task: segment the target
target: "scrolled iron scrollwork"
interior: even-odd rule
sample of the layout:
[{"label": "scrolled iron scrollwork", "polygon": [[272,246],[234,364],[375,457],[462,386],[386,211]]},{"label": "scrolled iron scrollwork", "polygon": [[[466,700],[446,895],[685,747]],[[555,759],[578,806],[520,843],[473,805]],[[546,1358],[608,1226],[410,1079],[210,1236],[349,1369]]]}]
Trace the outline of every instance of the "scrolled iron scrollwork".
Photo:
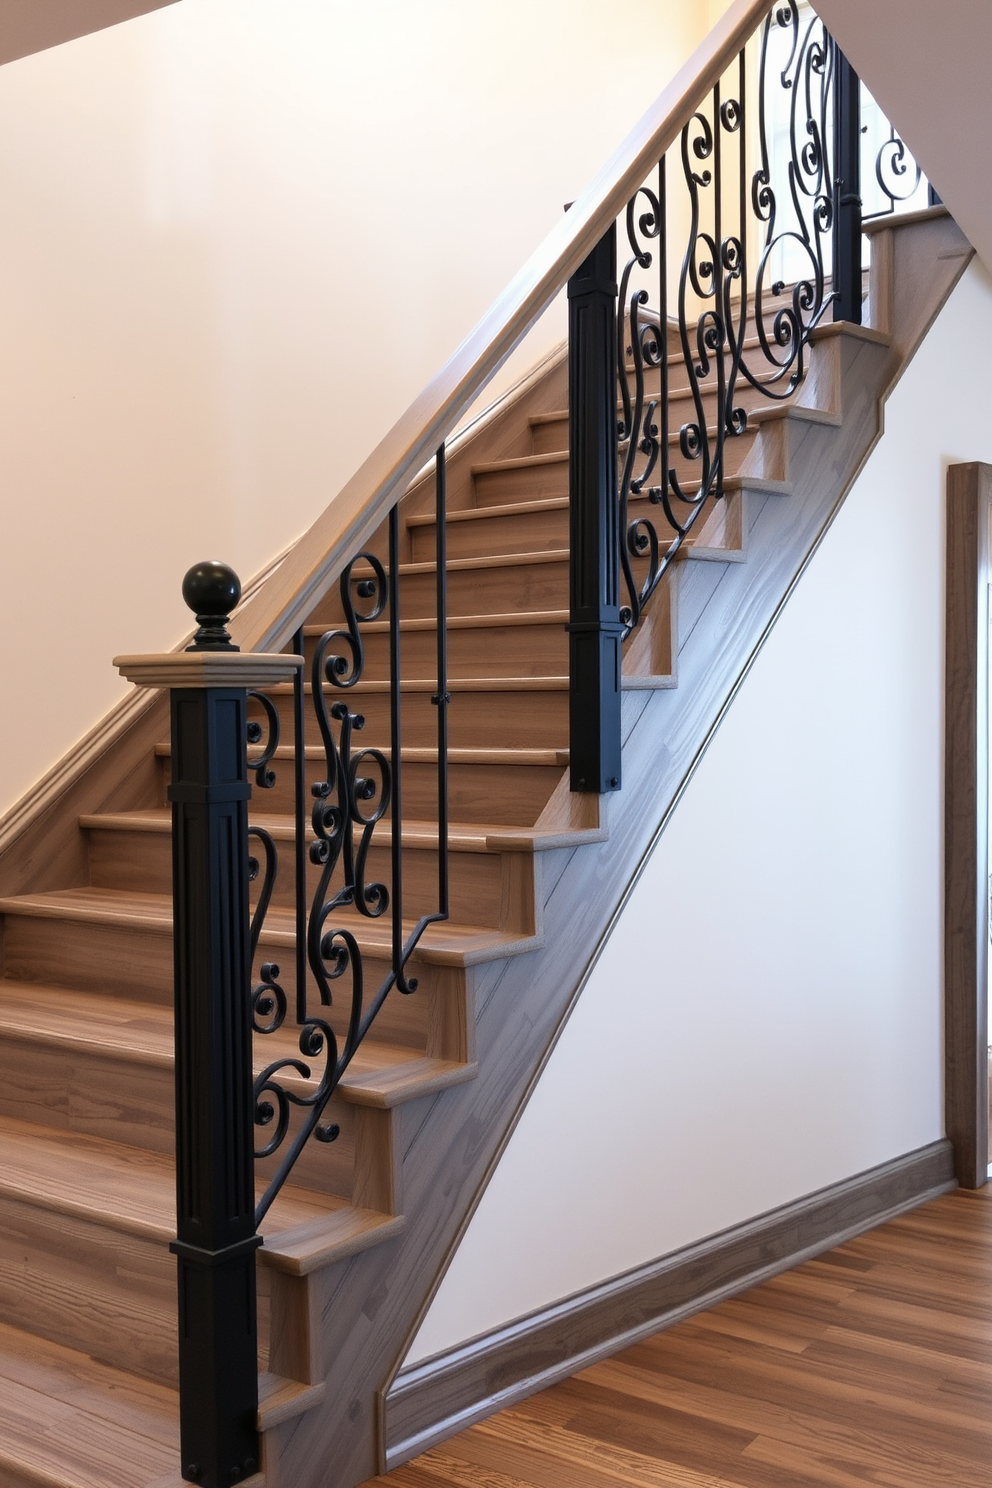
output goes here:
[{"label": "scrolled iron scrollwork", "polygon": [[891,128],[889,136],[878,149],[874,163],[874,178],[887,202],[882,214],[895,211],[898,204],[909,201],[918,191],[923,180],[922,170],[899,135]]},{"label": "scrolled iron scrollwork", "polygon": [[[624,219],[626,252],[620,277],[618,326],[620,566],[624,591],[621,620],[628,630],[637,625],[650,595],[704,513],[725,496],[729,450],[750,428],[744,392],[760,401],[789,399],[805,377],[809,338],[831,302],[830,269],[836,190],[832,137],[836,49],[818,16],[801,16],[799,0],[782,0],[768,15],[760,32],[754,123],[748,121],[750,64],[742,51],[733,74],[696,108],[655,182],[644,184],[629,201]],[[688,220],[679,269],[669,280],[670,232],[679,220]],[[674,180],[685,193],[685,210],[669,212],[667,194]],[[751,138],[758,154],[747,157]],[[681,386],[671,381],[677,366]]]},{"label": "scrolled iron scrollwork", "polygon": [[[822,22],[816,16],[801,24],[798,0],[790,0],[767,16],[761,39],[758,106],[759,163],[751,182],[750,200],[756,220],[765,227],[755,278],[753,315],[761,357],[741,358],[741,374],[765,396],[779,400],[790,397],[805,376],[805,350],[809,337],[828,305],[825,265],[834,217],[834,182],[828,145],[834,51]],[[769,128],[777,86],[780,98],[789,98],[785,179],[774,176]],[[777,31],[787,33],[787,56],[772,66],[772,43]],[[788,284],[782,269],[789,262]]]},{"label": "scrolled iron scrollwork", "polygon": [[[724,149],[736,146],[743,170],[745,99],[743,69],[737,95],[725,97],[715,88],[710,108],[699,107],[682,131],[680,145],[681,174],[688,196],[689,228],[677,284],[677,320],[668,321],[667,184],[665,160],[659,165],[658,186],[644,185],[630,202],[625,216],[627,259],[621,274],[618,342],[620,474],[619,478],[620,560],[625,596],[620,619],[629,631],[638,624],[645,604],[710,499],[722,497],[725,442],[745,432],[748,417],[735,398],[744,340],[745,298],[740,292],[746,273],[746,234],[743,222],[725,231],[722,170]],[[677,338],[687,386],[675,389],[670,386],[671,337]],[[716,393],[716,417],[708,421],[708,399]],[[661,527],[651,511],[659,505],[665,516]]]},{"label": "scrolled iron scrollwork", "polygon": [[270,789],[276,784],[276,775],[270,766],[279,746],[281,733],[279,714],[271,698],[265,694],[252,690],[247,696],[259,704],[265,716],[265,726],[258,720],[250,720],[247,727],[247,741],[250,746],[264,741],[260,754],[253,758],[249,756],[247,762],[248,770],[254,773],[256,786],[261,789]]},{"label": "scrolled iron scrollwork", "polygon": [[[281,1158],[257,1208],[257,1220],[265,1213],[309,1138],[332,1143],[340,1133],[336,1123],[324,1121],[325,1110],[391,988],[412,993],[417,980],[407,974],[407,964],[426,925],[447,914],[425,915],[404,936],[398,866],[398,679],[391,679],[392,749],[356,743],[366,725],[363,715],[349,706],[348,693],[362,681],[367,663],[363,628],[388,613],[391,642],[399,636],[394,591],[383,562],[373,553],[362,553],[346,566],[338,587],[345,622],[314,639],[309,667],[310,703],[323,755],[321,776],[309,783],[310,808],[297,799],[297,831],[307,850],[296,861],[317,873],[311,887],[298,883],[297,893],[306,895],[306,907],[299,906],[298,926],[304,926],[305,953],[298,961],[296,1050],[282,1052],[259,1072],[254,1083],[255,1123],[261,1135],[256,1158]],[[357,925],[392,915],[393,949],[390,969],[372,996],[367,999],[365,965]],[[255,1031],[266,1036],[286,1027],[288,1004],[273,964],[263,964],[252,996]],[[370,871],[376,828],[392,814],[393,867],[391,884]],[[260,922],[271,896],[270,867],[274,873],[275,849],[267,832],[255,831],[266,854],[266,877],[256,916]],[[306,984],[315,989],[319,1011],[307,1009]],[[347,1016],[331,1022],[330,1008],[342,1003]],[[252,953],[259,938],[253,921]],[[294,1130],[293,1110],[302,1114]],[[396,547],[393,518],[391,548]]]}]

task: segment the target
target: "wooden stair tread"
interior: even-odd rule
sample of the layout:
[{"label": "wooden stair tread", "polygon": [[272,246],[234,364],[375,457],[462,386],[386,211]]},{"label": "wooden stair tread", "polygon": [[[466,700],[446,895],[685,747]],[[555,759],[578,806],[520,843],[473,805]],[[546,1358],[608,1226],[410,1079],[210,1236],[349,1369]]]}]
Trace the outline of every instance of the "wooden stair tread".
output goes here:
[{"label": "wooden stair tread", "polygon": [[403,1215],[385,1216],[370,1210],[356,1208],[341,1200],[330,1200],[336,1207],[325,1214],[287,1230],[281,1231],[258,1252],[260,1260],[271,1268],[301,1276],[394,1238],[402,1232],[405,1223]]},{"label": "wooden stair tread", "polygon": [[[568,750],[557,749],[509,748],[449,748],[447,755],[449,764],[502,765],[526,767],[542,766],[565,767],[568,763]],[[408,763],[437,764],[438,752],[437,748],[415,747],[404,747],[401,751],[401,759]],[[296,755],[292,745],[279,745],[272,756],[276,759],[292,759]],[[320,745],[306,745],[305,758],[323,761],[325,757],[323,749]],[[171,744],[167,741],[160,741],[154,750],[159,757],[171,758]],[[381,752],[389,759],[390,753],[389,746],[381,746]],[[362,746],[359,738],[355,744],[356,751]]]},{"label": "wooden stair tread", "polygon": [[[68,1131],[61,1133],[54,1151],[51,1129],[0,1117],[0,1136],[5,1158],[0,1175],[0,1196],[167,1246],[175,1234],[175,1171],[172,1157]],[[310,1192],[287,1185],[280,1191],[260,1227],[265,1242],[260,1253],[263,1264],[301,1275],[394,1237],[403,1228],[403,1218],[354,1207],[347,1199]],[[261,1179],[255,1186],[259,1198],[266,1184]]]},{"label": "wooden stair tread", "polygon": [[[552,512],[556,510],[567,511],[569,504],[568,496],[542,498],[505,504],[496,504],[469,508],[447,513],[447,523],[487,520],[496,517],[510,517],[528,513]],[[789,492],[788,483],[738,473],[725,477],[724,490],[728,495],[746,489],[768,493]],[[413,528],[433,525],[436,519],[433,515],[425,514],[407,518],[407,526]],[[694,495],[699,487],[699,481],[686,481],[682,485],[687,495]],[[642,494],[637,500],[647,501],[647,496]]]},{"label": "wooden stair tread", "polygon": [[[445,571],[477,571],[502,567],[523,566],[551,563],[568,563],[570,554],[566,547],[538,552],[528,552],[517,554],[494,554],[478,557],[446,558]],[[430,560],[400,564],[400,575],[414,575],[436,572],[436,564]]]},{"label": "wooden stair tread", "polygon": [[173,1009],[168,1005],[134,1001],[79,989],[19,982],[14,980],[0,980],[0,1039],[55,1045],[61,1049],[138,1059],[144,1064],[171,1069],[174,1062]]},{"label": "wooden stair tread", "polygon": [[282,1422],[296,1417],[320,1404],[326,1395],[326,1386],[324,1380],[314,1384],[306,1384],[265,1371],[258,1376],[258,1426],[260,1431],[271,1429]]},{"label": "wooden stair tread", "polygon": [[[101,923],[136,928],[172,936],[172,896],[83,886],[65,890],[0,898],[0,913]],[[543,943],[538,936],[518,934],[484,927],[440,922],[427,927],[413,958],[440,965],[466,966],[534,950]],[[387,922],[343,914],[365,954],[389,955],[392,934]],[[290,947],[295,946],[295,921],[293,912],[271,905],[261,937],[262,944]],[[405,932],[412,930],[412,922],[405,923]]]},{"label": "wooden stair tread", "polygon": [[[0,1323],[0,1483],[28,1481],[59,1488],[164,1488],[178,1478],[179,1442],[178,1396],[173,1390],[94,1360],[89,1355]],[[250,1482],[260,1488],[264,1480],[259,1476]]]},{"label": "wooden stair tread", "polygon": [[[568,676],[550,675],[546,676],[514,677],[501,676],[485,677],[448,677],[448,689],[450,693],[467,692],[566,691],[570,688]],[[401,693],[434,693],[437,689],[436,679],[424,678],[405,678],[401,683]],[[363,679],[355,693],[359,697],[367,693],[385,694],[390,690],[389,681],[382,679]],[[266,690],[268,695],[289,695],[293,689],[291,682],[271,685]],[[313,691],[307,682],[304,689],[307,696]]]},{"label": "wooden stair tread", "polygon": [[[555,610],[531,612],[522,611],[462,616],[448,616],[446,630],[478,629],[543,625],[564,626],[569,620],[569,610]],[[400,632],[437,632],[437,617],[401,619]],[[376,621],[365,624],[362,628],[363,634],[389,633],[389,621]],[[304,635],[309,636],[320,636],[326,633],[326,626],[304,626]]]},{"label": "wooden stair tread", "polygon": [[[492,517],[513,516],[525,513],[568,509],[568,497],[550,497],[536,500],[459,509],[447,512],[447,520],[449,524],[483,519]],[[436,516],[429,513],[410,515],[406,520],[407,528],[426,527],[436,524]]]},{"label": "wooden stair tread", "polygon": [[[568,676],[544,676],[517,678],[494,676],[490,678],[448,678],[448,692],[490,692],[499,693],[532,692],[566,692],[570,689]],[[403,683],[403,691],[434,693],[437,687],[435,679],[413,679]],[[355,695],[359,697],[366,693],[387,693],[390,685],[384,681],[363,681]],[[270,695],[292,692],[292,684],[280,684],[266,689]],[[625,689],[630,685],[641,686],[643,678],[630,679],[624,674],[621,679],[621,687]],[[688,555],[692,548],[687,547],[683,550]]]},{"label": "wooden stair tread", "polygon": [[[785,399],[767,402],[747,409],[747,422],[748,428],[788,417],[804,421],[828,424],[832,426],[839,426],[842,420],[840,415],[831,411],[801,404],[792,400],[797,394]],[[568,418],[567,408],[557,412],[536,418],[530,422],[554,423]],[[669,432],[669,444],[678,444],[680,437],[680,428],[676,427]],[[706,432],[708,439],[716,439],[717,425],[708,425]],[[562,451],[558,458],[567,458],[567,451]],[[683,395],[688,397],[688,390],[683,390]],[[873,340],[882,333],[874,333]],[[743,436],[734,435],[731,441],[738,438]],[[620,441],[622,447],[627,441]]]},{"label": "wooden stair tread", "polygon": [[[20,1200],[45,1209],[108,1225],[120,1231],[168,1243],[175,1235],[175,1169],[172,1157],[66,1129],[60,1130],[54,1143],[52,1128],[0,1116],[0,1137],[5,1157],[0,1172],[0,1194],[7,1200]],[[323,1219],[328,1208],[348,1201],[330,1199],[288,1186],[278,1195],[261,1228],[274,1236]]]},{"label": "wooden stair tread", "polygon": [[[499,824],[449,822],[447,838],[449,850],[458,852],[539,851],[546,835],[531,829],[508,828]],[[129,812],[83,813],[79,818],[79,825],[86,830],[130,831],[155,835],[171,835],[172,825],[170,808],[148,808]],[[403,824],[403,846],[417,850],[437,850],[439,843],[439,828],[435,822],[406,819]],[[296,835],[292,816],[250,812],[250,825],[268,831],[275,841],[292,841]],[[387,846],[392,842],[391,821],[384,819],[376,826],[376,845]],[[509,839],[518,845],[510,846]]]},{"label": "wooden stair tread", "polygon": [[[810,341],[812,345],[836,336],[846,336],[856,340],[860,340],[884,347],[892,346],[892,334],[867,324],[858,324],[848,321],[830,321],[821,323],[810,332]],[[867,223],[862,225],[862,231],[867,233],[872,225]],[[909,214],[905,214],[900,220],[904,222]]]},{"label": "wooden stair tread", "polygon": [[[533,468],[538,469],[568,462],[569,454],[567,448],[543,453],[518,456],[477,464],[471,467],[472,476],[503,473]],[[548,423],[568,418],[567,408],[558,414],[546,417],[542,422]],[[680,432],[677,427],[669,432],[669,444],[679,443]],[[748,411],[748,425],[762,422],[752,411]],[[711,438],[716,438],[717,426],[707,427],[707,435]],[[784,399],[781,406],[783,413],[794,406]],[[646,403],[654,400],[646,396]],[[533,418],[530,423],[534,424],[539,421]],[[770,408],[777,407],[771,403]]]},{"label": "wooden stair tread", "polygon": [[540,454],[531,454],[475,464],[471,465],[471,475],[494,474],[507,471],[531,468],[536,469],[568,461],[568,451],[552,451]]},{"label": "wooden stair tread", "polygon": [[[144,1004],[78,990],[2,981],[0,985],[0,1037],[119,1056],[170,1070],[174,1064],[173,1010],[165,1005]],[[339,1088],[340,1097],[361,1105],[388,1108],[473,1078],[476,1066],[417,1054],[407,1047],[377,1040],[371,1032],[354,1056]],[[277,1056],[300,1058],[295,1025],[287,1025],[276,1034],[255,1037],[254,1058],[256,1073]]]}]

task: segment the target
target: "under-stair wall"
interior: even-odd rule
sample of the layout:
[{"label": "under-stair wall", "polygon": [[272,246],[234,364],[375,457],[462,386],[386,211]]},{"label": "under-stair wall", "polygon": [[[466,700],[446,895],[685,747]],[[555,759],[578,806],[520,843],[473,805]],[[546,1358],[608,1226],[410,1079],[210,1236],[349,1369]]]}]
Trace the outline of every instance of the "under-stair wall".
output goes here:
[{"label": "under-stair wall", "polygon": [[963,386],[945,375],[965,342],[992,334],[992,279],[976,259],[958,285],[887,404],[883,436],[779,618],[631,893],[470,1223],[408,1356],[408,1365],[495,1330],[663,1255],[935,1141],[943,1134],[942,1019],[944,492],[947,463],[992,457],[986,390],[977,378]]}]

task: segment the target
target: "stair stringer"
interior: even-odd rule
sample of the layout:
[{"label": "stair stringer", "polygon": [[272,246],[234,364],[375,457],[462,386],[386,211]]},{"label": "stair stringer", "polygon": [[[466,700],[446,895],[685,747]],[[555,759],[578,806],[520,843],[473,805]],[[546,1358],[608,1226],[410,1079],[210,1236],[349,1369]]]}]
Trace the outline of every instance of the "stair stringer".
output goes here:
[{"label": "stair stringer", "polygon": [[[391,1411],[390,1387],[450,1259],[597,957],[650,853],[773,624],[882,432],[882,404],[969,262],[972,251],[949,216],[934,215],[907,227],[887,226],[880,256],[891,266],[890,344],[868,330],[825,327],[823,337],[837,336],[842,424],[788,417],[790,497],[749,491],[746,515],[747,563],[684,560],[679,564],[678,688],[635,689],[624,696],[624,790],[599,800],[602,842],[544,852],[539,889],[544,917],[544,948],[476,968],[478,1076],[474,1082],[404,1107],[402,1133],[406,1226],[401,1236],[315,1277],[293,1299],[321,1358],[327,1405],[267,1432],[265,1456],[266,1488],[351,1488],[468,1423],[439,1421],[411,1437]],[[574,935],[576,904],[581,904],[585,937]],[[545,816],[568,818],[554,797]]]}]

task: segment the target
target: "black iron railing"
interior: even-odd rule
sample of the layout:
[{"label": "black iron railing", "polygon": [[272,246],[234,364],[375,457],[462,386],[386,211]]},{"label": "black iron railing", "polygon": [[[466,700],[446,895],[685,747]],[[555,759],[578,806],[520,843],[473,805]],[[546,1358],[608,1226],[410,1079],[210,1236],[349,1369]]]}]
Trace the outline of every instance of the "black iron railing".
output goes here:
[{"label": "black iron railing", "polygon": [[[253,1031],[264,1039],[291,1030],[295,1047],[266,1062],[254,1081],[256,1160],[279,1158],[255,1210],[259,1224],[310,1138],[329,1144],[339,1137],[338,1124],[324,1119],[330,1101],[391,991],[407,995],[417,990],[408,965],[427,926],[448,918],[448,730],[445,449],[441,446],[435,459],[436,583],[437,652],[436,657],[437,770],[438,872],[435,907],[408,920],[404,915],[401,618],[401,575],[398,510],[389,513],[386,559],[363,550],[346,567],[338,584],[343,621],[308,642],[301,629],[293,646],[305,662],[293,685],[293,753],[294,823],[292,861],[295,949],[293,1017],[278,964],[262,959],[252,993]],[[349,701],[366,673],[366,628],[385,617],[388,624],[388,740],[364,745],[365,718]],[[251,963],[255,966],[269,908],[283,863],[270,832],[253,827],[265,859],[251,925]],[[268,730],[265,749],[250,765],[262,790],[278,783],[270,764],[279,742],[279,713],[271,697],[255,693]],[[369,987],[360,931],[372,920],[388,923],[387,971]],[[370,858],[388,822],[390,850],[388,879],[371,873]],[[319,735],[319,773],[308,769],[308,720]],[[264,726],[256,722],[251,741],[258,743]],[[253,877],[261,866],[252,860]]]},{"label": "black iron railing", "polygon": [[[225,1331],[205,1364],[198,1334],[180,1350],[185,1477],[207,1485],[235,1482],[255,1471],[254,1258],[257,1228],[309,1141],[336,1141],[331,1100],[388,996],[416,990],[409,964],[427,927],[449,915],[445,448],[435,461],[437,655],[431,702],[436,707],[438,871],[434,901],[411,915],[404,894],[402,588],[399,509],[389,510],[383,552],[368,544],[344,565],[338,585],[340,619],[318,633],[296,632],[296,679],[279,693],[225,683],[191,701],[173,694],[176,903],[179,1262],[184,1297],[212,1277],[210,1328]],[[619,788],[622,646],[690,534],[728,493],[728,453],[749,430],[749,405],[791,398],[805,377],[810,340],[826,314],[860,320],[862,281],[858,81],[817,18],[787,0],[768,13],[755,43],[701,99],[672,148],[631,198],[621,219],[620,274],[615,222],[568,280],[570,344],[570,751],[572,789],[605,793]],[[206,565],[188,588],[201,625],[192,649],[201,654],[232,649],[224,624],[238,581],[223,567]],[[367,674],[370,639],[385,634],[387,707],[370,732],[354,701]],[[291,833],[246,820],[249,773],[262,811],[267,792],[281,793]],[[204,1230],[198,1213],[214,1189],[238,1193],[233,1217]],[[253,1127],[263,1178],[252,1192],[247,1144]],[[234,1295],[250,1298],[249,1334],[236,1333]],[[288,978],[268,946],[293,945]],[[251,1035],[270,1052],[252,1075]],[[227,853],[222,891],[214,880],[221,838]],[[227,1369],[222,1388],[206,1388],[204,1371]],[[887,160],[901,170],[898,140],[886,142]],[[194,1074],[215,1092],[197,1105]],[[198,1006],[214,997],[217,1015]],[[239,1369],[222,1361],[236,1350]]]},{"label": "black iron railing", "polygon": [[[600,289],[596,333],[588,313],[570,316],[570,410],[572,570],[571,783],[580,792],[617,789],[620,779],[619,641],[637,627],[649,601],[690,536],[726,496],[730,453],[752,426],[746,400],[759,404],[791,399],[806,376],[809,342],[824,318],[861,322],[863,284],[861,179],[870,167],[892,211],[919,188],[921,176],[894,130],[866,163],[859,79],[816,15],[795,0],[773,6],[754,41],[698,107],[673,146],[569,284],[570,303],[587,305],[593,278]],[[623,267],[613,295],[604,291],[619,256]],[[602,421],[616,416],[616,439],[607,437]],[[605,567],[595,574],[589,568],[594,550]],[[591,620],[591,594],[597,595],[597,617]],[[591,387],[602,401],[590,408]]]}]

